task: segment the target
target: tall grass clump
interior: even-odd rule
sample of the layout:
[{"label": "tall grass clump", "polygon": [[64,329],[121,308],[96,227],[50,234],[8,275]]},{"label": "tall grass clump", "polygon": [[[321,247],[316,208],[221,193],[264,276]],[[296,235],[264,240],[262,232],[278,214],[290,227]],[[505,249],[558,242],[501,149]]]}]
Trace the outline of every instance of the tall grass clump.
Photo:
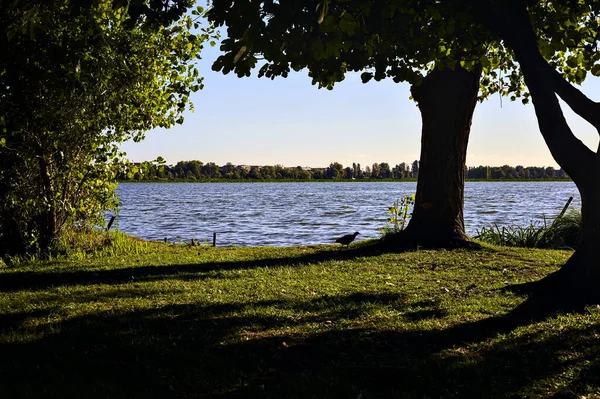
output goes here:
[{"label": "tall grass clump", "polygon": [[498,246],[506,246],[532,248],[559,249],[576,249],[580,237],[581,223],[581,214],[580,210],[572,209],[566,211],[573,197],[571,197],[557,218],[550,223],[545,217],[542,223],[532,223],[525,227],[517,226],[499,227],[496,223],[477,231],[477,235],[473,238]]},{"label": "tall grass clump", "polygon": [[[73,227],[64,230],[59,236],[53,249],[44,259],[47,260],[82,260],[97,257],[119,256],[126,255],[137,255],[148,252],[151,248],[151,243],[147,241],[128,235],[121,231],[108,231],[94,228],[84,227]],[[33,255],[25,256],[10,256],[5,259],[5,263],[9,265],[15,265],[32,263],[43,259]]]},{"label": "tall grass clump", "polygon": [[149,251],[149,242],[128,235],[121,231],[108,231],[91,228],[84,228],[82,229],[70,229],[60,236],[59,242],[56,255],[65,257],[69,259],[85,259],[90,257],[103,256],[135,255]]}]

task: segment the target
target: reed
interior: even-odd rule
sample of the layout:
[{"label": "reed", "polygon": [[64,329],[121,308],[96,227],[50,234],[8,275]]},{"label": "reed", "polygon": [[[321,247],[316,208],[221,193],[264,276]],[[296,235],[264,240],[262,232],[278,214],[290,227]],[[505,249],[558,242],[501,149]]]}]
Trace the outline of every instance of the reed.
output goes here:
[{"label": "reed", "polygon": [[497,224],[493,224],[488,227],[483,227],[474,238],[498,246],[506,246],[532,248],[557,249],[576,249],[580,237],[581,221],[581,211],[574,209],[567,210],[572,200],[572,196],[559,215],[551,223],[544,217],[543,223],[537,223],[533,222],[528,226],[524,227],[518,226],[499,227]]}]

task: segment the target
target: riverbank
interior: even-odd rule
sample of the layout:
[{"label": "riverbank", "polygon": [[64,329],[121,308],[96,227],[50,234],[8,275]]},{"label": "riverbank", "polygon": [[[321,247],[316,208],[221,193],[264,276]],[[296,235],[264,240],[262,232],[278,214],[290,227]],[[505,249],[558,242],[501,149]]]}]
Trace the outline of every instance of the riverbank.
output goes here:
[{"label": "riverbank", "polygon": [[498,248],[489,246],[477,251],[419,251],[396,254],[382,254],[368,241],[351,245],[348,249],[333,246],[216,248],[117,239],[92,254],[81,248],[63,259],[0,268],[0,383],[5,397],[172,398],[255,397],[364,397],[455,397],[548,397],[567,390],[580,395],[600,395],[600,344],[599,337],[600,308],[590,306],[584,313],[563,315],[530,314],[525,318],[505,318],[527,299],[501,290],[507,285],[538,279],[558,268],[572,252]]}]

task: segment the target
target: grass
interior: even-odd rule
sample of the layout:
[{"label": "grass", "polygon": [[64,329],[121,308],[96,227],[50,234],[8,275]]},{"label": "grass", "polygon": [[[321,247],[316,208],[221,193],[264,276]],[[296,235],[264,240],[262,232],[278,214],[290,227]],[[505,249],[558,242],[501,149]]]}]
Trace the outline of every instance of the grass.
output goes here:
[{"label": "grass", "polygon": [[593,305],[578,313],[528,313],[526,317],[508,317],[527,304],[526,298],[502,291],[505,285],[535,280],[553,271],[571,255],[570,251],[540,250],[485,246],[482,250],[428,251],[383,254],[364,241],[343,249],[334,246],[242,248],[218,248],[148,243],[134,255],[116,251],[109,257],[93,251],[77,260],[69,257],[0,267],[0,385],[3,398],[209,398],[232,397],[301,398],[321,397],[366,398],[529,398],[546,397],[570,391],[588,398],[600,396],[600,309]]},{"label": "grass", "polygon": [[509,226],[500,228],[497,224],[493,224],[489,227],[483,227],[477,234],[476,238],[480,240],[494,245],[530,248],[575,249],[580,238],[581,222],[581,212],[572,208],[570,211],[562,214],[550,223],[544,218],[544,223],[532,223],[528,226],[524,227],[516,226]]}]

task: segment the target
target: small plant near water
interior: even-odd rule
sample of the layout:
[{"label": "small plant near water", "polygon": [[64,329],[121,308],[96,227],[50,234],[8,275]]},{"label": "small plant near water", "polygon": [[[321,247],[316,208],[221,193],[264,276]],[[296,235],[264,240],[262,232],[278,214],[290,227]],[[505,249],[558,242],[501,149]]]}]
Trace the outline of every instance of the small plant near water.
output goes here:
[{"label": "small plant near water", "polygon": [[412,195],[405,196],[395,201],[388,209],[388,214],[390,215],[385,226],[379,229],[383,236],[400,232],[406,227],[412,215],[412,210],[415,200],[415,194],[410,194]]},{"label": "small plant near water", "polygon": [[532,223],[526,227],[514,226],[500,227],[496,224],[478,230],[475,238],[494,245],[503,246],[534,248],[562,249],[569,248],[575,249],[579,240],[581,221],[581,211],[573,209],[566,211],[572,200],[572,196],[559,215],[550,224],[545,215],[542,223]]}]

